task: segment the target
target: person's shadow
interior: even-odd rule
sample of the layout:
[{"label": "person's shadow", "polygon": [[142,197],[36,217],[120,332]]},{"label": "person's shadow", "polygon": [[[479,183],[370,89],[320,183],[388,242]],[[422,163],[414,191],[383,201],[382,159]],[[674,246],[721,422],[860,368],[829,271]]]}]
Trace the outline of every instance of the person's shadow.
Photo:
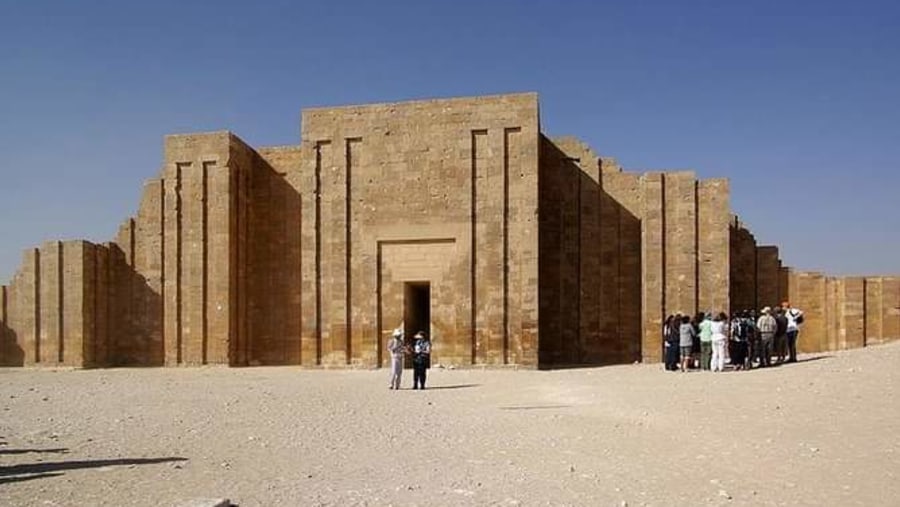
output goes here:
[{"label": "person's shadow", "polygon": [[426,390],[442,390],[457,389],[461,389],[479,387],[481,384],[458,384],[456,385],[448,385],[428,386]]},{"label": "person's shadow", "polygon": [[[157,464],[161,463],[187,461],[187,458],[179,457],[163,457],[159,458],[129,458],[43,462],[19,464],[6,466],[0,466],[0,484],[26,481],[63,475],[64,471],[112,466]],[[47,453],[62,454],[69,453],[67,448],[53,448],[51,449],[0,449],[0,454],[10,454]]]}]

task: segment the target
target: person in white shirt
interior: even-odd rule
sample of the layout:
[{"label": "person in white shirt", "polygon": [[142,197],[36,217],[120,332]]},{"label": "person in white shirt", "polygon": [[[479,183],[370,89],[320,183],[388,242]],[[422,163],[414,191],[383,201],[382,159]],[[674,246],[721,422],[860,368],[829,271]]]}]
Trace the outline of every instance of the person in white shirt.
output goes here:
[{"label": "person in white shirt", "polygon": [[404,333],[402,329],[398,328],[393,331],[392,337],[388,344],[387,348],[391,355],[391,373],[389,390],[400,390],[401,378],[403,370],[403,362],[406,346],[404,342]]},{"label": "person in white shirt", "polygon": [[788,300],[782,303],[782,308],[787,319],[787,331],[786,335],[787,339],[788,357],[787,363],[793,363],[797,361],[797,343],[800,327],[804,319],[804,314],[801,310],[793,308]]},{"label": "person in white shirt", "polygon": [[725,354],[727,339],[728,328],[729,322],[725,313],[720,313],[714,317],[711,324],[712,338],[712,350],[711,371],[718,372],[724,371],[725,361]]}]

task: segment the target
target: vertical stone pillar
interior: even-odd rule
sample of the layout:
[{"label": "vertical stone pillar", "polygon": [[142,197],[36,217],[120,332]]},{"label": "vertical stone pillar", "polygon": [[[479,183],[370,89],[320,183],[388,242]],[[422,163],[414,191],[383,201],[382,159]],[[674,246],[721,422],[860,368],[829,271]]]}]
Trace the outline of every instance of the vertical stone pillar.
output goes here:
[{"label": "vertical stone pillar", "polygon": [[537,214],[538,192],[538,168],[539,132],[533,128],[538,123],[534,118],[521,127],[512,125],[504,130],[505,146],[507,190],[506,208],[507,250],[506,310],[507,316],[507,362],[527,366],[538,366],[538,303],[538,221]]},{"label": "vertical stone pillar", "polygon": [[207,265],[207,236],[206,182],[207,161],[194,161],[181,167],[181,190],[180,194],[181,206],[181,227],[180,231],[181,251],[180,289],[181,305],[180,309],[181,355],[181,362],[188,364],[205,364],[206,327]]},{"label": "vertical stone pillar", "polygon": [[642,335],[641,354],[644,362],[659,362],[661,358],[661,338],[666,300],[666,282],[668,274],[666,269],[667,245],[665,238],[667,229],[666,216],[667,177],[661,173],[646,173],[642,178],[643,194],[642,247],[642,285],[643,289],[642,310]]},{"label": "vertical stone pillar", "polygon": [[347,272],[348,274],[346,231],[347,223],[346,206],[347,174],[342,140],[338,139],[326,144],[320,144],[317,159],[317,172],[319,176],[319,206],[318,210],[319,260],[320,327],[321,359],[322,364],[335,366],[347,364]]},{"label": "vertical stone pillar", "polygon": [[883,288],[884,284],[884,279],[880,277],[871,277],[865,279],[865,317],[865,335],[863,341],[865,346],[884,342],[884,310],[883,306],[884,300]]},{"label": "vertical stone pillar", "polygon": [[64,287],[63,260],[63,247],[61,242],[52,241],[43,243],[40,249],[41,266],[40,273],[40,338],[41,362],[46,365],[54,365],[62,362],[64,353],[63,336],[64,317],[63,310]]},{"label": "vertical stone pillar", "polygon": [[87,329],[90,324],[90,316],[86,316],[86,311],[91,309],[86,297],[85,277],[87,264],[87,243],[83,241],[66,241],[59,244],[60,261],[59,268],[60,296],[58,309],[60,329],[59,336],[59,363],[68,366],[84,366],[84,345],[91,343],[91,336],[86,333]]},{"label": "vertical stone pillar", "polygon": [[502,290],[505,272],[503,254],[504,239],[503,208],[504,189],[503,160],[501,156],[503,148],[503,132],[495,130],[477,130],[471,132],[474,179],[475,186],[473,211],[474,229],[474,290],[476,362],[480,364],[502,364],[504,331]]},{"label": "vertical stone pillar", "polygon": [[883,341],[895,341],[900,340],[900,277],[893,276],[891,277],[883,277],[883,284],[882,288],[883,298]]},{"label": "vertical stone pillar", "polygon": [[92,333],[94,337],[90,352],[86,357],[86,365],[92,367],[102,367],[111,365],[109,350],[109,346],[111,326],[110,311],[109,248],[104,245],[93,245],[93,261],[91,291],[88,297],[93,297],[93,308]]},{"label": "vertical stone pillar", "polygon": [[817,352],[824,349],[823,342],[827,336],[828,308],[827,286],[825,277],[820,273],[787,271],[790,289],[788,298],[794,307],[804,311],[804,322],[801,327],[797,345],[799,351],[805,353]]},{"label": "vertical stone pillar", "polygon": [[[362,318],[357,306],[361,298],[355,297],[358,292],[356,289],[362,285],[361,274],[359,267],[359,250],[357,244],[360,222],[354,219],[355,208],[354,203],[358,196],[354,191],[361,191],[355,179],[355,171],[359,170],[364,143],[361,137],[345,137],[343,141],[344,169],[344,198],[343,209],[344,231],[344,312],[343,325],[345,364],[360,364],[360,357],[365,354],[372,365],[375,359],[361,348],[363,344],[359,326],[362,322]],[[372,298],[364,298],[370,302]]]},{"label": "vertical stone pillar", "polygon": [[167,164],[164,170],[164,258],[163,308],[164,320],[163,328],[165,365],[170,366],[180,365],[183,361],[182,308],[182,286],[183,268],[182,263],[183,241],[183,179],[185,171],[190,167],[190,162],[182,161]]},{"label": "vertical stone pillar", "polygon": [[581,156],[579,176],[579,235],[579,283],[580,291],[579,298],[580,338],[582,345],[582,361],[596,364],[603,360],[604,349],[600,334],[600,317],[604,310],[600,306],[601,258],[600,252],[601,248],[600,167],[598,158]]},{"label": "vertical stone pillar", "polygon": [[[665,173],[665,198],[663,211],[665,215],[664,237],[665,247],[665,280],[664,284],[665,296],[662,312],[669,314],[678,311],[689,314],[693,314],[700,310],[706,311],[715,310],[711,308],[697,309],[698,286],[697,281],[697,246],[698,242],[697,229],[696,182],[693,171],[676,171]],[[656,334],[656,350],[661,348],[661,322]]]},{"label": "vertical stone pillar", "polygon": [[858,348],[864,346],[865,328],[865,289],[865,279],[860,277],[846,277],[843,282],[843,308],[842,334],[840,344],[841,349]]},{"label": "vertical stone pillar", "polygon": [[729,300],[732,311],[741,311],[754,309],[758,310],[757,293],[756,240],[747,228],[736,217],[730,229],[730,277],[729,281],[730,289]]},{"label": "vertical stone pillar", "polygon": [[12,333],[9,326],[8,309],[8,287],[5,285],[0,285],[0,365],[7,366],[12,364],[11,355],[12,357],[12,349],[14,345],[12,338]]},{"label": "vertical stone pillar", "polygon": [[129,283],[133,301],[132,333],[130,339],[134,341],[134,348],[139,351],[132,361],[138,364],[157,366],[164,364],[163,321],[163,270],[164,240],[163,235],[164,211],[164,182],[160,179],[155,179],[145,183],[141,202],[137,216],[134,221],[134,240],[133,265]]},{"label": "vertical stone pillar", "polygon": [[[825,297],[824,320],[825,332],[816,341],[815,336],[808,336],[806,323],[808,317],[804,318],[804,324],[801,328],[801,335],[798,345],[798,350],[805,352],[812,352],[832,350],[838,350],[840,330],[840,312],[841,298],[839,294],[840,279],[828,276],[825,280]],[[804,307],[796,306],[796,307],[806,311]]]},{"label": "vertical stone pillar", "polygon": [[232,304],[232,293],[237,290],[234,275],[238,267],[232,263],[232,252],[236,247],[235,231],[232,227],[232,217],[237,213],[232,204],[232,174],[236,169],[227,165],[221,160],[207,160],[202,162],[206,177],[206,352],[206,362],[212,364],[229,364],[228,352],[230,341],[238,339],[237,330],[231,324],[232,314],[238,310]]},{"label": "vertical stone pillar", "polygon": [[321,209],[323,205],[322,192],[322,174],[324,160],[330,160],[330,140],[311,140],[304,142],[302,149],[303,167],[301,181],[301,272],[302,276],[301,295],[302,320],[301,337],[301,364],[308,366],[321,364],[322,303],[323,299],[321,263],[322,251],[321,224]]},{"label": "vertical stone pillar", "polygon": [[757,303],[760,308],[767,306],[773,307],[780,303],[781,298],[779,293],[780,263],[778,249],[776,246],[759,246],[757,249],[757,276]]},{"label": "vertical stone pillar", "polygon": [[729,184],[727,179],[711,179],[697,182],[697,204],[698,270],[697,274],[698,282],[699,307],[710,309],[715,312],[731,313],[729,293],[730,281],[730,262],[729,225],[730,219]]}]

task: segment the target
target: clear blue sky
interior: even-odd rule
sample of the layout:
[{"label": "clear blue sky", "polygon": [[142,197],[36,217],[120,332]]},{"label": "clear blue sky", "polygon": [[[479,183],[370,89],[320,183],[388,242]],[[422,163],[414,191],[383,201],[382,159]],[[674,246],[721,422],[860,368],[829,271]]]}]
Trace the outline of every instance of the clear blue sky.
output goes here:
[{"label": "clear blue sky", "polygon": [[0,0],[0,281],[6,282],[18,265],[22,250],[49,239],[111,240],[119,223],[135,211],[143,181],[156,175],[161,163],[163,134],[229,128],[253,145],[297,144],[301,107],[519,91],[540,92],[543,130],[550,135],[574,134],[630,169],[694,168],[702,177],[730,177],[733,207],[751,226],[761,242],[779,244],[789,265],[839,274],[900,273],[900,1],[508,1],[232,2],[9,1]]}]

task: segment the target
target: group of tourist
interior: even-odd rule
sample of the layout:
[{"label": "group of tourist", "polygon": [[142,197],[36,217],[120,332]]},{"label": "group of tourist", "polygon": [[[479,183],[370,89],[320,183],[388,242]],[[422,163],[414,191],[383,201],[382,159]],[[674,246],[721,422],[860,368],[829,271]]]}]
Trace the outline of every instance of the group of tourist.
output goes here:
[{"label": "group of tourist", "polygon": [[790,302],[785,301],[773,311],[770,307],[763,308],[758,316],[756,310],[748,310],[728,316],[724,313],[701,313],[694,317],[678,313],[667,317],[663,327],[663,350],[666,370],[683,372],[692,369],[720,372],[725,370],[726,363],[730,363],[735,370],[748,370],[755,367],[768,367],[774,364],[797,362],[797,339],[805,316],[802,311],[791,306]]},{"label": "group of tourist", "polygon": [[431,343],[427,335],[422,331],[417,332],[411,344],[404,340],[404,331],[398,327],[393,333],[387,347],[391,357],[391,373],[389,389],[394,390],[400,389],[405,356],[411,354],[413,367],[413,389],[425,389],[426,373],[430,365]]}]

